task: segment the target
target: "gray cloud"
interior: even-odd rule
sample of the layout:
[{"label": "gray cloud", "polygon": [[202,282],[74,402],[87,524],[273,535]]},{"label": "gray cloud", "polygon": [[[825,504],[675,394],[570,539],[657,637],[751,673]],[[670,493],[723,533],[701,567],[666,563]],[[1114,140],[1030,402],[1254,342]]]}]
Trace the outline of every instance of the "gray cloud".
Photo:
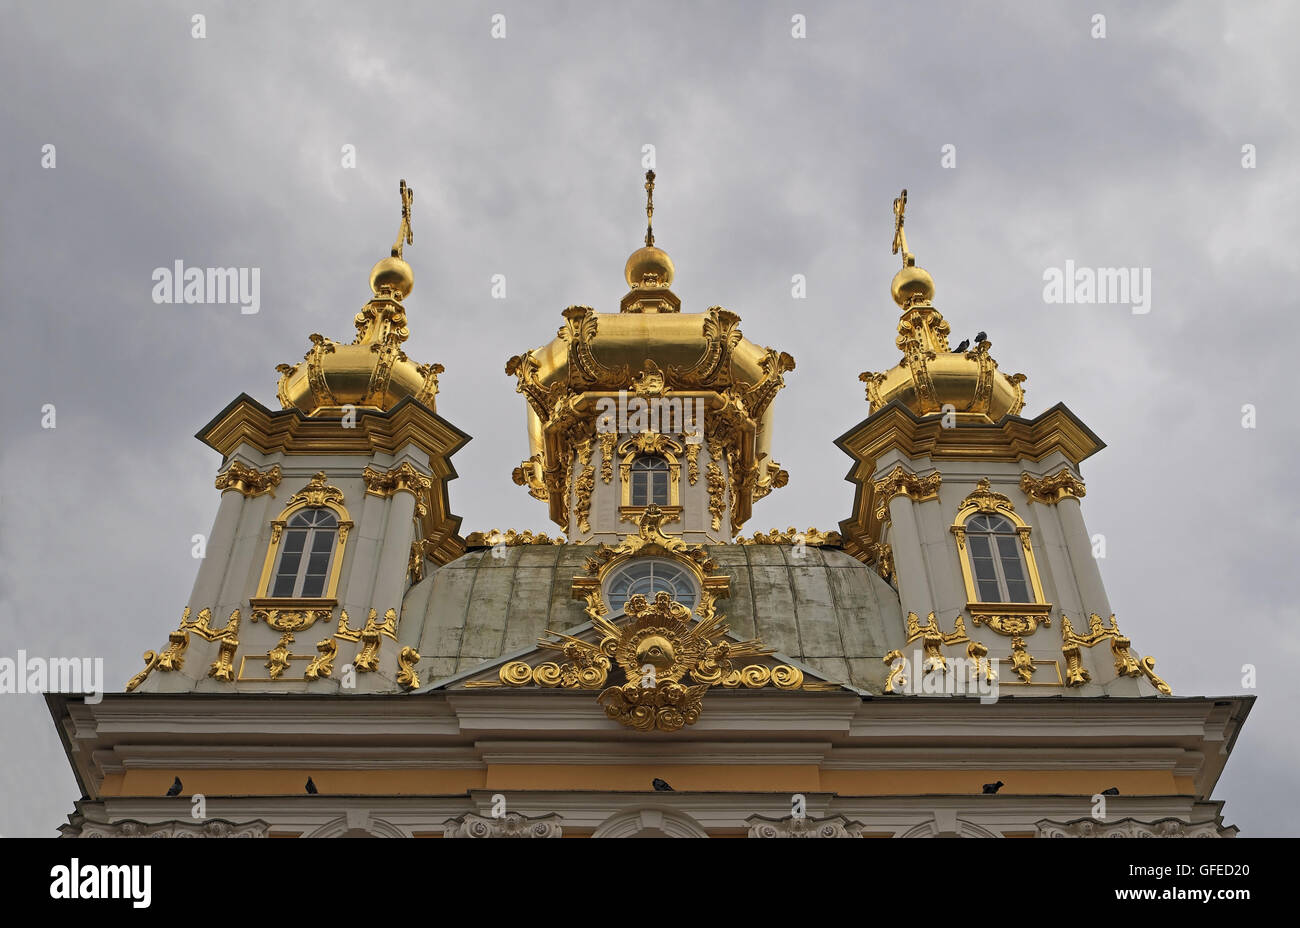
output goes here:
[{"label": "gray cloud", "polygon": [[[189,536],[211,528],[217,456],[190,436],[241,390],[275,406],[275,363],[299,359],[312,331],[342,338],[368,294],[365,275],[395,234],[397,177],[416,188],[409,355],[447,365],[438,411],[475,438],[457,457],[451,502],[467,528],[547,528],[544,508],[510,483],[510,468],[526,454],[523,402],[502,370],[507,356],[550,339],[573,302],[611,311],[624,291],[621,266],[642,235],[641,144],[658,146],[657,239],[674,257],[685,310],[721,304],[739,313],[749,338],[790,351],[800,363],[779,399],[775,451],[792,483],[759,504],[750,528],[832,526],[850,510],[849,462],[830,442],[868,412],[857,373],[894,365],[890,200],[909,187],[909,245],[937,281],[937,302],[959,338],[987,329],[1003,369],[1028,373],[1028,415],[1063,400],[1110,445],[1085,467],[1087,524],[1109,541],[1103,571],[1122,626],[1181,695],[1240,693],[1242,664],[1258,666],[1260,698],[1216,794],[1246,834],[1300,833],[1291,783],[1300,750],[1291,734],[1300,615],[1293,596],[1297,419],[1287,394],[1296,339],[1297,209],[1294,36],[1300,16],[1289,4],[1168,3],[1112,12],[1105,41],[1089,38],[1089,13],[1074,4],[1015,3],[996,11],[922,3],[876,8],[804,3],[810,38],[791,40],[788,4],[507,4],[508,39],[489,39],[488,7],[391,3],[383,6],[206,4],[208,38],[191,39],[188,10],[4,3],[0,54],[0,285],[6,346],[0,386],[0,652],[103,654],[111,684],[119,687],[174,626],[195,574]],[[71,808],[76,787],[38,697],[1,698],[0,834],[50,834]],[[174,262],[262,268],[262,310],[152,304],[150,271]],[[1042,271],[1064,263],[1152,267],[1153,310],[1043,304]],[[808,275],[808,300],[790,299],[791,274]],[[43,403],[58,406],[58,429],[39,428]],[[1240,168],[1242,144],[1258,145],[1259,168]],[[509,299],[491,300],[489,279],[505,273]],[[341,145],[357,145],[358,169],[340,169]],[[1258,406],[1258,429],[1240,428],[1242,404]],[[57,145],[58,168],[40,169],[42,144]],[[940,168],[939,147],[957,145],[957,169]]]}]

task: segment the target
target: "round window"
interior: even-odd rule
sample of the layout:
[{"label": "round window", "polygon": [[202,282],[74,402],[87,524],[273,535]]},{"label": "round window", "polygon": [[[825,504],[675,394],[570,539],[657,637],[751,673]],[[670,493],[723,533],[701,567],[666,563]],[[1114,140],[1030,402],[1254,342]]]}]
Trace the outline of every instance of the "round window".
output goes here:
[{"label": "round window", "polygon": [[639,558],[618,568],[608,579],[605,585],[605,600],[612,614],[621,613],[630,597],[639,593],[652,602],[659,591],[667,592],[673,600],[694,611],[698,601],[698,593],[693,575],[686,568],[671,561],[653,558]]}]

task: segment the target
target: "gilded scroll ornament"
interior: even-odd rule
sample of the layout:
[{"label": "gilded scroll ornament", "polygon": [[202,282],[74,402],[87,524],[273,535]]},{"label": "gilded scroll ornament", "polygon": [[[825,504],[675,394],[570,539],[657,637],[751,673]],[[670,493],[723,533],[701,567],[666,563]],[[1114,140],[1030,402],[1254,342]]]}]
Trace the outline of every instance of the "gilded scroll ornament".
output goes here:
[{"label": "gilded scroll ornament", "polygon": [[568,381],[570,389],[583,390],[593,387],[615,387],[624,385],[628,382],[629,370],[625,363],[611,368],[599,363],[592,350],[592,344],[598,333],[597,315],[594,309],[584,306],[570,306],[562,312],[567,324],[558,333],[560,339],[569,343]]},{"label": "gilded scroll ornament", "polygon": [[415,396],[415,400],[432,408],[434,399],[439,391],[438,375],[445,371],[444,365],[436,363],[431,364],[421,364],[417,366],[417,373],[425,379],[422,386]]},{"label": "gilded scroll ornament", "polygon": [[304,679],[311,680],[331,677],[338,648],[337,642],[331,636],[316,643],[318,655],[311,660],[304,672]]},{"label": "gilded scroll ornament", "polygon": [[953,633],[943,633],[933,611],[929,613],[926,626],[921,625],[916,612],[909,612],[906,619],[908,644],[921,637],[925,656],[924,672],[930,672],[936,670],[947,672],[947,663],[940,647],[969,641],[966,631],[963,616],[957,615],[954,625]]},{"label": "gilded scroll ornament", "polygon": [[420,681],[414,667],[421,659],[421,654],[409,645],[401,649],[398,658],[398,673],[396,679],[399,685],[407,689],[415,689],[420,687]]},{"label": "gilded scroll ornament", "polygon": [[[634,730],[674,731],[696,722],[702,713],[701,699],[711,686],[758,688],[770,686],[780,689],[820,689],[829,686],[807,683],[801,670],[787,665],[768,666],[757,664],[736,667],[734,659],[773,653],[758,640],[734,641],[727,638],[728,627],[712,607],[712,599],[702,605],[698,621],[692,621],[690,610],[661,590],[652,604],[640,593],[629,598],[623,610],[628,621],[619,625],[605,618],[600,609],[587,610],[600,640],[594,643],[569,635],[547,632],[560,640],[539,639],[540,646],[562,652],[565,662],[545,662],[533,668],[525,661],[513,661],[500,668],[497,681],[473,682],[467,686],[539,686],[601,690],[597,698],[609,717]],[[605,686],[613,664],[619,667],[625,682],[620,685]]]},{"label": "gilded scroll ornament", "polygon": [[613,475],[613,463],[618,433],[613,431],[604,431],[599,433],[599,440],[601,459],[601,479],[606,484],[611,483]]},{"label": "gilded scroll ornament", "polygon": [[690,367],[670,366],[669,375],[674,383],[682,387],[704,387],[721,390],[731,385],[732,353],[743,337],[739,324],[741,320],[738,315],[719,306],[712,306],[706,311],[702,331],[706,344],[705,350],[699,359]]},{"label": "gilded scroll ornament", "polygon": [[592,494],[595,488],[595,469],[591,462],[594,449],[594,439],[586,439],[578,445],[578,459],[581,470],[574,484],[575,501],[574,512],[579,532],[586,533],[590,531],[589,517]]},{"label": "gilded scroll ornament", "polygon": [[310,508],[320,508],[329,503],[342,504],[344,500],[344,493],[338,488],[328,484],[325,472],[321,471],[315,474],[304,488],[290,498],[287,509],[291,509],[298,503]]},{"label": "gilded scroll ornament", "polygon": [[332,608],[321,609],[303,608],[288,609],[272,608],[255,608],[250,615],[254,623],[262,621],[277,632],[298,632],[306,630],[318,621],[326,621],[332,617]]},{"label": "gilded scroll ornament", "polygon": [[663,396],[666,386],[666,381],[662,370],[654,360],[647,358],[643,363],[643,370],[633,378],[630,387],[630,392],[634,395],[647,398],[657,398]]},{"label": "gilded scroll ornament", "polygon": [[239,610],[235,610],[232,614],[230,622],[217,639],[218,643],[218,655],[209,668],[207,675],[222,682],[235,682],[233,659],[239,646],[237,635],[239,616]]},{"label": "gilded scroll ornament", "polygon": [[747,389],[741,383],[743,403],[748,415],[756,420],[761,418],[776,395],[785,386],[783,374],[795,370],[796,364],[792,356],[786,352],[768,348],[758,364],[764,376],[758,383]]},{"label": "gilded scroll ornament", "polygon": [[294,640],[293,633],[285,632],[281,636],[277,644],[267,654],[266,666],[271,679],[278,679],[283,672],[290,664],[291,653],[289,646]]},{"label": "gilded scroll ornament", "polygon": [[1047,505],[1053,505],[1067,498],[1082,499],[1086,494],[1085,484],[1067,468],[1062,468],[1055,476],[1039,478],[1027,472],[1021,474],[1020,489],[1033,501]]},{"label": "gilded scroll ornament", "polygon": [[1092,612],[1089,617],[1089,632],[1081,635],[1075,631],[1068,617],[1062,616],[1063,650],[1067,663],[1068,685],[1076,686],[1088,682],[1091,678],[1090,672],[1082,668],[1079,646],[1090,648],[1103,641],[1109,641],[1117,676],[1135,676],[1146,674],[1162,693],[1171,694],[1167,683],[1150,673],[1145,662],[1153,658],[1146,658],[1140,661],[1131,654],[1131,640],[1120,632],[1114,613],[1110,617],[1110,625],[1106,626],[1100,616]]},{"label": "gilded scroll ornament", "polygon": [[522,462],[520,466],[515,468],[512,473],[512,480],[516,485],[527,486],[529,494],[535,498],[544,501],[549,499],[549,489],[546,483],[544,467],[542,455],[539,453]]},{"label": "gilded scroll ornament", "polygon": [[234,490],[249,498],[271,492],[281,482],[282,472],[279,464],[273,465],[265,471],[260,471],[237,460],[231,462],[228,468],[215,478],[215,488],[222,491]]},{"label": "gilded scroll ornament", "polygon": [[1013,669],[1020,677],[1023,683],[1028,684],[1032,682],[1032,676],[1036,671],[1033,660],[1027,652],[1024,640],[1019,636],[1013,636],[1012,641],[1012,651],[1011,658]]},{"label": "gilded scroll ornament", "polygon": [[709,496],[708,510],[711,517],[711,526],[714,531],[720,530],[726,486],[726,482],[721,470],[715,461],[710,460],[707,465],[707,484]]},{"label": "gilded scroll ornament", "polygon": [[888,542],[869,542],[866,547],[867,563],[874,565],[878,574],[888,583],[893,583],[895,575],[892,547]]},{"label": "gilded scroll ornament", "polygon": [[1084,685],[1091,681],[1091,673],[1082,665],[1080,644],[1076,643],[1068,643],[1061,648],[1066,660],[1066,685],[1071,687]]},{"label": "gilded scroll ornament", "polygon": [[883,691],[887,694],[894,694],[903,691],[907,685],[907,680],[905,675],[906,665],[906,660],[901,650],[893,649],[884,655],[882,659],[890,668]]},{"label": "gilded scroll ornament", "polygon": [[837,547],[843,542],[838,532],[823,532],[813,527],[801,532],[792,526],[783,532],[775,528],[767,533],[755,532],[751,538],[738,538],[737,543],[744,545],[803,545],[811,547]]},{"label": "gilded scroll ornament", "polygon": [[373,672],[378,670],[378,656],[382,634],[396,640],[397,613],[392,607],[386,611],[383,624],[377,621],[377,610],[372,607],[369,611],[365,625],[359,631],[348,628],[346,612],[342,615],[336,636],[359,642],[360,647],[352,663],[357,672]]},{"label": "gilded scroll ornament", "polygon": [[1147,656],[1142,659],[1140,663],[1140,667],[1142,671],[1157,690],[1164,695],[1172,695],[1172,689],[1164,680],[1155,673],[1155,657]]},{"label": "gilded scroll ornament", "polygon": [[1051,627],[1050,604],[1037,604],[1027,608],[1027,604],[1009,604],[1012,608],[1007,608],[1000,604],[980,603],[982,604],[968,604],[973,624],[977,627],[986,626],[1002,636],[1032,635],[1040,624]]},{"label": "gilded scroll ornament", "polygon": [[997,681],[998,675],[995,662],[988,659],[988,647],[980,642],[971,641],[968,645],[967,652],[967,658],[975,665],[976,675],[983,674],[986,682],[991,684]]},{"label": "gilded scroll ornament", "polygon": [[880,372],[861,372],[858,379],[866,384],[866,394],[870,409],[874,412],[884,405],[880,389],[881,384],[885,381],[887,374]]},{"label": "gilded scroll ornament", "polygon": [[565,537],[561,535],[552,538],[544,532],[535,533],[529,530],[518,532],[513,529],[502,532],[494,528],[487,532],[473,532],[466,536],[466,545],[471,548],[480,547],[494,547],[499,544],[509,547],[524,545],[565,545]]},{"label": "gilded scroll ornament", "polygon": [[874,514],[878,520],[886,518],[889,502],[896,496],[905,495],[917,502],[921,502],[938,498],[938,490],[942,481],[942,475],[937,471],[922,477],[907,471],[900,465],[896,465],[889,475],[873,484],[873,492],[877,507]]},{"label": "gilded scroll ornament", "polygon": [[[234,640],[234,646],[239,645],[236,639],[239,623],[239,610],[234,610],[225,626],[219,629],[211,628],[211,609],[204,607],[192,622],[189,618],[192,610],[187,606],[183,611],[179,627],[168,635],[168,645],[162,652],[146,651],[143,656],[145,667],[128,681],[124,690],[131,693],[146,679],[155,668],[168,673],[182,669],[191,631],[208,641],[219,641]],[[209,672],[209,676],[225,679],[212,671],[221,663],[221,653]]]},{"label": "gilded scroll ornament", "polygon": [[964,498],[959,508],[964,510],[969,506],[976,511],[989,513],[1008,512],[1014,511],[1014,507],[1009,497],[991,489],[991,480],[987,477],[982,477],[977,482],[976,488]]},{"label": "gilded scroll ornament", "polygon": [[686,443],[685,454],[686,452],[688,475],[688,481],[690,485],[694,486],[697,482],[699,478],[699,453],[701,442],[688,440]]},{"label": "gilded scroll ornament", "polygon": [[324,357],[336,352],[336,343],[318,333],[313,333],[309,336],[312,346],[304,356],[310,389],[320,405],[337,406],[338,402],[332,392],[324,372]]}]

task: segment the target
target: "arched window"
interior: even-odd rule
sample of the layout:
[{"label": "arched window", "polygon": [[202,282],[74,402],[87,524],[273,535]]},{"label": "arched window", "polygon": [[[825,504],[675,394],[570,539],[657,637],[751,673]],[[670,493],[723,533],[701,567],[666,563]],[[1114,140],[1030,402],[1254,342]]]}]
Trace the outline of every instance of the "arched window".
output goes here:
[{"label": "arched window", "polygon": [[631,474],[630,501],[632,506],[642,506],[653,504],[664,506],[669,505],[669,464],[663,457],[646,455],[635,458],[632,463]]},{"label": "arched window", "polygon": [[613,615],[622,612],[629,598],[637,593],[645,596],[648,601],[653,602],[656,594],[661,591],[667,592],[673,600],[694,611],[698,601],[698,592],[695,580],[687,569],[671,561],[654,558],[638,558],[616,569],[607,580],[605,586],[605,601]]},{"label": "arched window", "polygon": [[270,595],[274,597],[318,598],[324,595],[338,535],[339,520],[330,508],[302,509],[289,519],[284,529]]},{"label": "arched window", "polygon": [[1004,602],[1017,603],[1031,603],[1036,600],[1031,591],[1022,549],[1022,542],[1015,526],[1007,519],[997,514],[977,513],[965,523],[965,538],[973,578],[979,602],[988,603]]}]

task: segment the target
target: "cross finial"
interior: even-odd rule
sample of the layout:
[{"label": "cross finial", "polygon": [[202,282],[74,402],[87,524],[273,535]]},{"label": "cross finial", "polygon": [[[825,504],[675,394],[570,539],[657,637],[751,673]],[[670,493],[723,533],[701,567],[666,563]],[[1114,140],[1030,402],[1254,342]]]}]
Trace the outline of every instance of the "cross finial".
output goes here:
[{"label": "cross finial", "polygon": [[647,230],[645,238],[645,243],[647,247],[654,246],[654,238],[652,228],[653,206],[653,193],[654,187],[655,173],[652,169],[647,171],[645,176],[646,180],[645,187],[647,198],[646,212],[647,214]]},{"label": "cross finial", "polygon": [[898,197],[893,200],[893,212],[895,217],[892,253],[897,254],[901,253],[904,267],[914,265],[914,257],[908,250],[904,230],[904,216],[907,198],[907,190],[904,188]]},{"label": "cross finial", "polygon": [[391,251],[392,257],[403,259],[403,250],[404,244],[413,244],[413,239],[410,220],[411,206],[413,199],[413,189],[407,186],[406,182],[403,178],[400,182],[399,190],[402,201],[402,216],[397,239]]}]

